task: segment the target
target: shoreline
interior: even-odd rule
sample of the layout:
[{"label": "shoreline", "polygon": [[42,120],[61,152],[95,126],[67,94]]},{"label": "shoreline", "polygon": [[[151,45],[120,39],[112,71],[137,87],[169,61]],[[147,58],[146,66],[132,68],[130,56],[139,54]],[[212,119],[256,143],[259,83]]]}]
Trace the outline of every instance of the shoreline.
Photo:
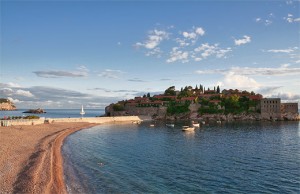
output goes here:
[{"label": "shoreline", "polygon": [[66,186],[64,179],[63,162],[63,158],[61,148],[66,137],[77,131],[95,126],[100,124],[86,123],[56,123],[54,124],[44,124],[32,126],[16,126],[0,128],[1,143],[0,150],[1,157],[0,160],[0,193],[67,193]]}]

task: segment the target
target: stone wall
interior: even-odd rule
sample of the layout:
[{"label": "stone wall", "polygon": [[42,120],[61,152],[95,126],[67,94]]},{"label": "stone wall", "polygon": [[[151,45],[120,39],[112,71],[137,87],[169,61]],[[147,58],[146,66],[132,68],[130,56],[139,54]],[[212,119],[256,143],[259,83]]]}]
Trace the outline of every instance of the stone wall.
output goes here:
[{"label": "stone wall", "polygon": [[137,116],[123,116],[119,117],[96,117],[76,118],[50,118],[44,119],[46,118],[34,119],[27,119],[7,120],[1,120],[1,126],[8,126],[27,125],[34,125],[47,123],[62,122],[84,122],[100,124],[111,123],[116,123],[127,122],[129,123],[141,121],[143,120],[139,117]]},{"label": "stone wall", "polygon": [[124,116],[116,117],[112,116],[110,117],[95,117],[77,118],[52,118],[46,119],[49,123],[58,122],[82,122],[95,123],[102,124],[106,123],[123,122],[132,122],[139,121],[143,120],[141,119],[137,116]]},{"label": "stone wall", "polygon": [[114,111],[111,105],[107,107],[106,107],[105,111],[107,116],[121,116],[128,115],[149,116],[151,117],[155,115],[159,117],[163,117],[166,115],[167,111],[167,107],[145,107],[125,106],[125,110],[123,111]]},{"label": "stone wall", "polygon": [[1,120],[1,126],[10,126],[27,125],[32,125],[43,124],[45,122],[45,118],[41,118],[39,119],[24,119],[8,120]]}]

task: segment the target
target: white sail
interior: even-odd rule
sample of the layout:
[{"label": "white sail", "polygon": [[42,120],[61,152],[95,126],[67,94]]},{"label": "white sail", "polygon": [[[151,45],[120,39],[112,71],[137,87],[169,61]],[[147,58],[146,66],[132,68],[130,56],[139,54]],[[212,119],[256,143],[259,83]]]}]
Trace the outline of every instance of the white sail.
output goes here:
[{"label": "white sail", "polygon": [[85,114],[83,107],[83,104],[81,110],[80,114],[83,115]]}]

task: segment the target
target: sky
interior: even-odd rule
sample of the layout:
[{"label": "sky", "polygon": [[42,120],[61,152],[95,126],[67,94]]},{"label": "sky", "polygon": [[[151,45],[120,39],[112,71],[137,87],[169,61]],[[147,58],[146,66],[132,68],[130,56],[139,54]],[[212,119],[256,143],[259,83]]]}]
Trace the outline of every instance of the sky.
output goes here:
[{"label": "sky", "polygon": [[265,97],[279,97],[285,102],[300,102],[300,0],[251,0],[217,0],[204,1],[178,0],[137,1],[132,0],[98,1],[64,0],[42,1],[0,0],[0,97],[10,99],[19,108],[80,108],[80,107],[101,109],[119,100],[128,99],[148,93],[152,95],[162,93],[170,86],[175,86],[179,91],[181,87],[201,85],[212,87],[219,85],[221,89],[236,89],[252,91],[260,93]]}]

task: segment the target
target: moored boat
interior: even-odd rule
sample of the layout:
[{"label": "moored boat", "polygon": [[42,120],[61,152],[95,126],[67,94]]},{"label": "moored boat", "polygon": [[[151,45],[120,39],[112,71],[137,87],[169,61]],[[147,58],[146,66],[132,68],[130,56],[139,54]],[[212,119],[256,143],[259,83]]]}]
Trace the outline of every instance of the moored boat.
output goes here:
[{"label": "moored boat", "polygon": [[166,124],[167,127],[171,127],[174,128],[175,126],[175,124]]},{"label": "moored boat", "polygon": [[198,123],[193,123],[193,127],[200,127],[200,124]]},{"label": "moored boat", "polygon": [[187,126],[183,126],[182,131],[194,131],[195,128],[193,127]]}]

